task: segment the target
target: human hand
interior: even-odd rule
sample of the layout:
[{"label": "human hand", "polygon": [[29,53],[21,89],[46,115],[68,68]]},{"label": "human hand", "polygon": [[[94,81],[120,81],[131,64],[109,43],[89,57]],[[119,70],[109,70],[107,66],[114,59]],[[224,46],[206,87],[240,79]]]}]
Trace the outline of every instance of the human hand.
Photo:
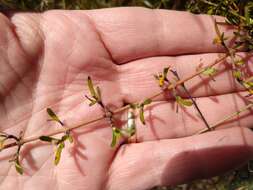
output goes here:
[{"label": "human hand", "polygon": [[[189,13],[137,8],[121,8],[89,11],[51,11],[40,14],[26,13],[15,13],[0,17],[1,72],[0,79],[0,131],[17,134],[23,129],[24,138],[44,134],[56,130],[59,126],[47,121],[46,108],[51,107],[68,127],[94,118],[103,113],[98,106],[89,107],[83,96],[88,93],[86,84],[87,76],[91,76],[96,85],[101,88],[104,103],[113,109],[123,106],[124,102],[140,101],[160,91],[153,76],[169,65],[177,71],[181,77],[192,75],[201,61],[205,65],[215,61],[223,50],[212,43],[215,33],[211,17],[203,15],[196,16]],[[101,121],[91,126],[79,128],[73,131],[75,145],[67,144],[63,151],[59,166],[53,166],[54,150],[52,146],[38,141],[24,145],[21,154],[22,163],[25,173],[21,176],[15,172],[15,168],[7,162],[15,152],[15,148],[5,150],[0,153],[1,179],[1,189],[53,189],[87,189],[98,190],[103,189],[112,190],[116,189],[133,190],[147,189],[160,185],[174,185],[198,178],[213,176],[236,167],[251,158],[253,154],[253,134],[249,129],[253,123],[253,118],[248,111],[241,117],[226,124],[229,129],[223,129],[200,135],[193,135],[204,127],[202,120],[196,116],[195,108],[179,109],[176,114],[173,100],[167,101],[164,96],[160,96],[146,109],[146,127],[137,121],[137,143],[119,145],[114,149],[110,147],[111,130],[106,121]],[[232,82],[231,74],[223,63],[219,68],[224,71],[215,77],[216,81],[204,81],[198,76],[186,84],[209,123],[213,123],[224,116],[236,111],[246,104],[242,98],[245,92],[238,92],[242,90]]]}]

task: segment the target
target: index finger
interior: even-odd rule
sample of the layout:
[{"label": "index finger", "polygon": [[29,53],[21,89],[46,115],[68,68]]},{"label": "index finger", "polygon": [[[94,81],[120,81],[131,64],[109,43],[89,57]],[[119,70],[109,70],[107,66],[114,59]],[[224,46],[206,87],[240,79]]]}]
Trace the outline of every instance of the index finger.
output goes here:
[{"label": "index finger", "polygon": [[[161,10],[154,10],[139,8],[117,8],[115,9],[105,9],[93,11],[88,11],[87,13],[95,26],[103,41],[115,62],[122,63],[140,58],[153,56],[168,55],[191,54],[195,53],[222,52],[222,49],[216,45],[212,44],[213,39],[217,36],[214,27],[214,18],[207,15],[195,15],[188,12]],[[221,17],[214,17],[220,21],[225,20]],[[220,30],[225,30],[224,27]]]}]

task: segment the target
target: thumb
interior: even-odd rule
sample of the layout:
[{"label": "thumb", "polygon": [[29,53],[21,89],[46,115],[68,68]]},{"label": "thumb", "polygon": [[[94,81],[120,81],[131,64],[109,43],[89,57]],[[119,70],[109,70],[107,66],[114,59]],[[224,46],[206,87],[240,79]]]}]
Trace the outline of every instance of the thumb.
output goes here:
[{"label": "thumb", "polygon": [[235,168],[246,162],[253,157],[253,132],[246,128],[232,128],[230,129],[220,130],[196,136],[186,137],[188,138],[143,142],[145,143],[127,145],[123,146],[118,152],[116,158],[112,164],[109,173],[109,178],[107,188],[111,190],[117,189],[132,190],[140,190],[149,189],[155,186],[172,185],[182,184],[195,179],[211,177]]}]

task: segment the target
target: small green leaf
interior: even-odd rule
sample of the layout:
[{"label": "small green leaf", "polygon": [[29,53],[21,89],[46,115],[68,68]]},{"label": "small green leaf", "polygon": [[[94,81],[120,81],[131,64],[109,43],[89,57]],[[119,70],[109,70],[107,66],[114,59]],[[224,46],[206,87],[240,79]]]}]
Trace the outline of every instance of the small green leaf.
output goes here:
[{"label": "small green leaf", "polygon": [[143,106],[139,108],[139,115],[140,121],[143,122],[141,123],[145,125],[146,124],[145,121],[144,114],[144,110]]},{"label": "small green leaf", "polygon": [[253,89],[248,89],[249,92],[252,96],[253,94]]},{"label": "small green leaf", "polygon": [[214,21],[215,31],[217,36],[214,40],[214,43],[220,44],[222,42],[221,39],[221,35],[218,25],[217,21],[216,20]]},{"label": "small green leaf", "polygon": [[116,146],[114,145],[116,145],[118,140],[121,136],[121,134],[120,130],[115,127],[113,127],[112,130],[112,139],[111,146],[112,148]]},{"label": "small green leaf", "polygon": [[252,82],[248,81],[250,82],[245,82],[243,83],[246,88],[248,89],[253,87],[253,82]]},{"label": "small green leaf", "polygon": [[252,4],[251,6],[249,5],[248,5],[244,7],[244,13],[246,20],[247,25],[249,25],[249,26],[253,24],[253,19],[251,18],[251,14],[252,10],[251,12]]},{"label": "small green leaf", "polygon": [[249,81],[245,82],[243,82],[243,86],[248,90],[251,95],[253,95],[253,82]]},{"label": "small green leaf", "polygon": [[209,8],[207,12],[208,15],[212,15],[213,13],[213,9],[211,8]]},{"label": "small green leaf", "polygon": [[23,173],[23,169],[18,160],[16,160],[15,163],[15,168],[18,173],[22,175]]},{"label": "small green leaf", "polygon": [[68,140],[69,140],[70,143],[74,142],[73,141],[73,139],[71,135],[67,133],[67,135],[66,133],[63,137],[62,135],[61,142]]},{"label": "small green leaf", "polygon": [[91,103],[90,101],[89,106],[92,106],[96,104],[98,102],[95,100],[91,100]]},{"label": "small green leaf", "polygon": [[38,138],[42,141],[50,142],[57,141],[58,141],[58,139],[48,136],[41,136]]},{"label": "small green leaf", "polygon": [[54,164],[57,165],[58,165],[59,162],[61,158],[61,154],[63,149],[65,146],[64,142],[61,142],[58,146],[56,151],[55,156]]},{"label": "small green leaf", "polygon": [[72,131],[68,130],[66,132],[67,139],[68,139],[70,143],[74,143],[72,142],[74,141],[72,136],[71,133],[71,132]]},{"label": "small green leaf", "polygon": [[61,141],[66,141],[67,140],[69,135],[68,134],[64,134],[66,135],[62,136]]},{"label": "small green leaf", "polygon": [[148,105],[148,104],[152,103],[152,99],[148,99],[150,98],[146,99],[145,99],[142,104],[144,107],[144,105]]},{"label": "small green leaf", "polygon": [[70,135],[68,135],[68,139],[70,143],[73,143],[74,141],[72,136]]},{"label": "small green leaf", "polygon": [[97,85],[96,89],[97,93],[97,101],[102,101],[101,96],[101,91],[99,87]]},{"label": "small green leaf", "polygon": [[170,68],[169,67],[165,67],[167,68],[164,68],[163,73],[164,78],[168,77],[167,76],[167,74]]},{"label": "small green leaf", "polygon": [[129,106],[131,109],[136,109],[138,106],[138,104],[130,103]]},{"label": "small green leaf", "polygon": [[95,98],[96,96],[97,98],[96,94],[93,84],[93,83],[90,76],[88,76],[88,86],[91,96]]},{"label": "small green leaf", "polygon": [[233,75],[236,79],[241,80],[242,74],[240,71],[236,70],[234,72],[233,70]]},{"label": "small green leaf", "polygon": [[176,96],[176,102],[182,106],[192,106],[193,104],[193,102],[192,101],[188,99],[184,99],[179,96]]},{"label": "small green leaf", "polygon": [[242,59],[238,60],[234,63],[238,66],[241,66],[245,64],[245,61]]},{"label": "small green leaf", "polygon": [[50,116],[52,120],[57,122],[61,124],[63,127],[64,124],[63,123],[53,111],[51,108],[47,108],[47,112],[49,116]]},{"label": "small green leaf", "polygon": [[7,138],[3,136],[0,136],[0,152],[4,147],[5,140],[7,139]]},{"label": "small green leaf", "polygon": [[201,73],[208,76],[212,76],[216,74],[217,73],[217,69],[216,69],[212,67],[207,67],[209,68],[205,68],[203,72]]}]

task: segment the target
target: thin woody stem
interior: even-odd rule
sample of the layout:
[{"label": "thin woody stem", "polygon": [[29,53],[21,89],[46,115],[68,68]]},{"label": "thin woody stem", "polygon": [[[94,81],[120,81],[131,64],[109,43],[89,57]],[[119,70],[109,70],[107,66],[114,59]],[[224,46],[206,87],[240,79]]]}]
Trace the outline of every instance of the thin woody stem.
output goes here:
[{"label": "thin woody stem", "polygon": [[[67,130],[70,130],[68,131],[84,126],[94,123],[101,120],[105,118],[106,117],[102,116],[97,118],[84,123],[82,123],[78,125],[68,127]],[[52,136],[62,133],[66,132],[66,128],[58,128],[60,129],[56,130],[53,132],[46,134],[42,135],[45,136]],[[33,141],[38,140],[41,135],[38,135],[40,136],[29,137],[25,139],[22,140],[22,144],[25,144]],[[2,149],[11,148],[9,147],[17,146],[18,144],[17,142],[13,142],[13,143],[6,144]]]},{"label": "thin woody stem", "polygon": [[[250,103],[242,108],[240,110],[233,113],[225,117],[218,121],[209,128],[214,129],[215,129],[225,122],[237,116],[243,112],[248,110],[253,107],[253,102]],[[195,134],[200,134],[204,133],[208,131],[208,129],[204,128],[206,129],[201,130]]]},{"label": "thin woody stem", "polygon": [[[228,54],[225,54],[225,55],[215,61],[204,68],[196,72],[188,77],[176,82],[174,85],[170,85],[167,90],[171,90],[180,85],[181,85],[204,72],[206,68],[209,68],[214,66],[224,60],[228,57]],[[71,130],[79,128],[96,122],[102,120],[106,118],[106,116],[101,116],[99,117],[94,119],[90,121],[85,122],[78,125],[68,127],[67,130]],[[62,133],[66,132],[66,128],[61,128],[57,130],[56,130],[53,132],[47,134],[43,134],[43,136],[53,136]],[[24,144],[35,141],[39,139],[41,135],[37,136],[29,137],[27,138],[22,140],[22,144]],[[130,108],[130,105],[126,105],[126,106],[119,108],[113,111],[112,110],[112,114],[117,114],[122,112]],[[16,146],[19,144],[16,142],[12,142],[14,143],[10,143],[3,146],[2,150],[5,149],[10,148],[14,146]],[[153,99],[163,94],[163,91],[160,92],[150,97],[149,99]]]},{"label": "thin woody stem", "polygon": [[[199,114],[200,116],[207,128],[207,130],[211,130],[211,129],[208,123],[200,109],[198,105],[197,104],[197,103],[191,95],[189,91],[184,84],[183,82],[181,85],[184,90],[186,94],[191,100],[195,108]],[[177,72],[176,71],[172,71],[171,69],[171,72],[176,76],[179,81],[180,79],[180,78]]]},{"label": "thin woody stem", "polygon": [[[196,72],[192,75],[181,80],[176,82],[174,85],[172,84],[168,86],[167,90],[172,90],[176,87],[181,85],[186,82],[199,75],[205,71],[206,69],[214,66],[224,60],[228,57],[228,54],[225,54],[224,56],[218,59],[204,68],[199,70],[199,71]],[[118,113],[126,110],[131,107],[128,105],[126,106],[125,106],[114,111],[113,113]],[[163,94],[164,92],[162,91],[148,98],[150,99],[154,99]]]}]

